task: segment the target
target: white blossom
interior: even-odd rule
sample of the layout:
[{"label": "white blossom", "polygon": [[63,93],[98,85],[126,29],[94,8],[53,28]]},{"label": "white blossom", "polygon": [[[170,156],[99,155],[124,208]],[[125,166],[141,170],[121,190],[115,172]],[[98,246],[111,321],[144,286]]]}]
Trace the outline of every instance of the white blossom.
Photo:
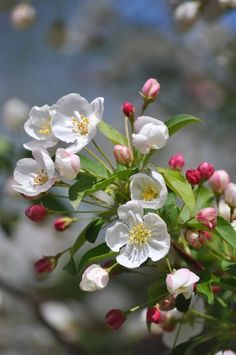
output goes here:
[{"label": "white blossom", "polygon": [[28,196],[35,196],[50,189],[54,184],[57,179],[57,175],[55,171],[54,163],[49,155],[47,151],[41,150],[34,150],[32,153],[34,159],[30,158],[24,158],[18,161],[14,173],[14,179],[16,183],[13,186],[14,189],[19,192]]},{"label": "white blossom", "polygon": [[131,135],[134,147],[139,151],[144,154],[149,154],[151,149],[159,149],[164,147],[169,137],[168,128],[163,122],[151,117],[147,116],[140,116],[135,120],[134,125],[134,129],[135,133]]},{"label": "white blossom", "polygon": [[60,175],[66,179],[70,180],[75,179],[80,170],[80,157],[62,148],[58,148],[56,152],[55,162],[55,166]]},{"label": "white blossom", "polygon": [[186,268],[182,268],[177,270],[176,270],[172,273],[167,275],[166,281],[166,285],[168,290],[172,295],[176,296],[182,293],[185,298],[185,299],[189,299],[192,295],[194,288],[194,284],[199,281],[199,277],[188,269]]},{"label": "white blossom", "polygon": [[39,149],[42,148],[46,149],[52,147],[56,145],[58,141],[53,134],[52,129],[52,119],[54,111],[54,106],[45,105],[41,107],[35,106],[31,109],[29,115],[29,119],[25,123],[24,128],[27,134],[33,138],[34,140],[24,144],[24,147],[29,150]]},{"label": "white blossom", "polygon": [[157,261],[163,258],[168,253],[170,246],[170,239],[165,222],[157,215],[153,213],[149,213],[144,216],[142,207],[138,201],[130,201],[118,208],[118,215],[121,221],[116,223],[106,231],[105,240],[108,246],[115,252],[120,252],[116,259],[118,263],[128,268],[134,268],[138,267],[149,258],[153,261]]},{"label": "white blossom", "polygon": [[84,291],[90,292],[94,292],[95,291],[100,290],[106,287],[109,281],[109,276],[108,272],[99,265],[95,264],[93,264],[88,267],[84,272],[82,276],[82,279],[80,283],[80,289]]},{"label": "white blossom", "polygon": [[21,128],[28,116],[29,112],[29,106],[21,100],[17,98],[12,98],[5,102],[5,103],[2,110],[2,115],[4,123],[7,128],[12,131],[16,131],[16,130]]},{"label": "white blossom", "polygon": [[100,97],[90,103],[84,98],[78,94],[72,93],[65,96],[58,100],[55,106],[55,113],[52,122],[52,129],[55,136],[61,141],[72,144],[66,149],[74,153],[78,152],[92,140],[96,134],[97,130],[97,125],[102,118],[103,110],[103,103],[104,99]]},{"label": "white blossom", "polygon": [[134,175],[130,178],[130,187],[131,199],[139,202],[143,208],[148,208],[157,209],[162,207],[165,203],[167,199],[168,192],[162,175],[152,170],[150,176],[146,174],[142,173],[138,173]]}]

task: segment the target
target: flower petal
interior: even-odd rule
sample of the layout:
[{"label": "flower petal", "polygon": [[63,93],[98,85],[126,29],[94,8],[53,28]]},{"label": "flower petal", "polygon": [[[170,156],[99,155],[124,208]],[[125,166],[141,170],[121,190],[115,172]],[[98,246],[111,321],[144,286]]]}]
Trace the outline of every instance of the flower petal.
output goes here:
[{"label": "flower petal", "polygon": [[136,201],[130,201],[123,205],[118,208],[118,215],[121,220],[128,224],[131,229],[134,225],[135,225],[139,224],[143,222],[143,209],[141,205]]},{"label": "flower petal", "polygon": [[116,222],[114,225],[106,230],[105,239],[105,241],[112,251],[118,252],[120,248],[126,244],[128,242],[129,238],[129,232],[128,228],[124,223],[120,222]]},{"label": "flower petal", "polygon": [[128,244],[123,248],[121,249],[120,253],[116,258],[116,259],[119,264],[124,266],[128,268],[135,268],[139,267],[142,263],[146,261],[148,257],[148,248],[146,244]]}]

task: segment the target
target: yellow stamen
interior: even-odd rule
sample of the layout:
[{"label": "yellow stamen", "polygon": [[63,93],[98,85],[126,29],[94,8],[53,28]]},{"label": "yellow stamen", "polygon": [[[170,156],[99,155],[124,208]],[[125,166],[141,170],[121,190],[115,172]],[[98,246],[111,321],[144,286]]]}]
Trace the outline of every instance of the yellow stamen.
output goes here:
[{"label": "yellow stamen", "polygon": [[48,180],[48,176],[46,172],[43,170],[37,170],[37,171],[33,179],[33,184],[36,185],[41,185],[45,184]]},{"label": "yellow stamen", "polygon": [[155,188],[150,186],[146,186],[145,188],[144,186],[143,193],[143,199],[146,201],[151,201],[158,197],[158,193]]},{"label": "yellow stamen", "polygon": [[130,229],[129,234],[130,234],[129,243],[136,244],[143,244],[147,242],[147,240],[151,235],[151,230],[146,228],[144,225],[144,224],[141,223],[141,224],[134,226]]},{"label": "yellow stamen", "polygon": [[49,116],[47,120],[41,127],[38,131],[40,134],[46,135],[50,135],[52,133],[51,126],[51,116]]},{"label": "yellow stamen", "polygon": [[75,117],[72,118],[72,122],[74,126],[73,131],[74,133],[78,133],[84,135],[88,134],[88,128],[89,120],[86,116],[82,115],[80,117],[80,121]]}]

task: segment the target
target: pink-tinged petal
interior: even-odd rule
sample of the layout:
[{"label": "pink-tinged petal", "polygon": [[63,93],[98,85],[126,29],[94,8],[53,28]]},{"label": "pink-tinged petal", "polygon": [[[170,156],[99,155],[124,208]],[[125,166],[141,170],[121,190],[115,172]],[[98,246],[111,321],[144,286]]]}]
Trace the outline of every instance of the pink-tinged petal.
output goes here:
[{"label": "pink-tinged petal", "polygon": [[128,228],[125,224],[121,222],[117,222],[111,227],[106,230],[105,239],[105,241],[112,251],[118,252],[120,248],[126,244],[128,242],[129,238],[129,232]]}]

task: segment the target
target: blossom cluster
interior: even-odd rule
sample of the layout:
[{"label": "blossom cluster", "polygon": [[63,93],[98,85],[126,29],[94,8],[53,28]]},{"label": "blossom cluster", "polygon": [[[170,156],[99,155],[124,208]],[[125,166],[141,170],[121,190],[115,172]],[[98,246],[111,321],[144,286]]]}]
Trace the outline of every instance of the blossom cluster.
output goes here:
[{"label": "blossom cluster", "polygon": [[[146,321],[149,331],[155,323],[161,330],[170,332],[175,329],[177,323],[183,320],[173,314],[186,314],[184,322],[192,322],[192,317],[212,318],[191,308],[192,300],[204,297],[209,305],[213,303],[215,294],[226,287],[230,274],[227,263],[236,262],[235,252],[236,244],[235,212],[236,204],[236,184],[232,183],[229,174],[223,170],[216,170],[210,162],[202,162],[195,168],[184,170],[186,163],[183,153],[176,153],[169,158],[169,167],[158,167],[149,162],[154,152],[164,147],[171,135],[190,123],[196,123],[200,120],[191,115],[179,115],[164,122],[145,113],[149,106],[159,97],[160,85],[156,79],[150,77],[144,85],[140,93],[143,100],[139,116],[133,104],[126,101],[122,106],[125,136],[102,120],[104,108],[104,98],[98,97],[90,103],[76,92],[60,98],[54,105],[34,106],[30,111],[29,116],[24,125],[25,132],[31,137],[30,141],[24,144],[25,149],[32,152],[32,158],[26,157],[18,161],[14,173],[14,189],[26,198],[35,202],[25,209],[25,215],[35,222],[42,222],[48,215],[61,214],[54,222],[55,229],[61,232],[80,221],[70,215],[87,213],[91,221],[84,229],[71,247],[55,255],[45,256],[35,263],[35,272],[40,273],[50,273],[55,269],[61,256],[68,253],[70,259],[63,269],[80,279],[78,285],[82,291],[93,292],[109,287],[110,279],[125,270],[131,275],[138,268],[147,269],[154,282],[150,287],[147,303],[128,310],[115,309],[109,310],[105,317],[108,328],[119,329],[126,320],[131,312],[146,308]],[[50,197],[68,199],[73,207],[60,212],[50,209],[45,198]],[[96,243],[102,229],[105,229],[104,241],[84,254],[77,267],[76,254],[85,242]],[[100,147],[95,140],[98,130],[113,144],[114,161]],[[80,210],[80,204],[96,206],[97,210]],[[222,216],[220,207],[223,203],[228,209],[228,217]],[[58,189],[67,192],[67,196],[58,195]],[[216,266],[219,259],[227,264]],[[159,269],[165,272],[159,280]]]}]

